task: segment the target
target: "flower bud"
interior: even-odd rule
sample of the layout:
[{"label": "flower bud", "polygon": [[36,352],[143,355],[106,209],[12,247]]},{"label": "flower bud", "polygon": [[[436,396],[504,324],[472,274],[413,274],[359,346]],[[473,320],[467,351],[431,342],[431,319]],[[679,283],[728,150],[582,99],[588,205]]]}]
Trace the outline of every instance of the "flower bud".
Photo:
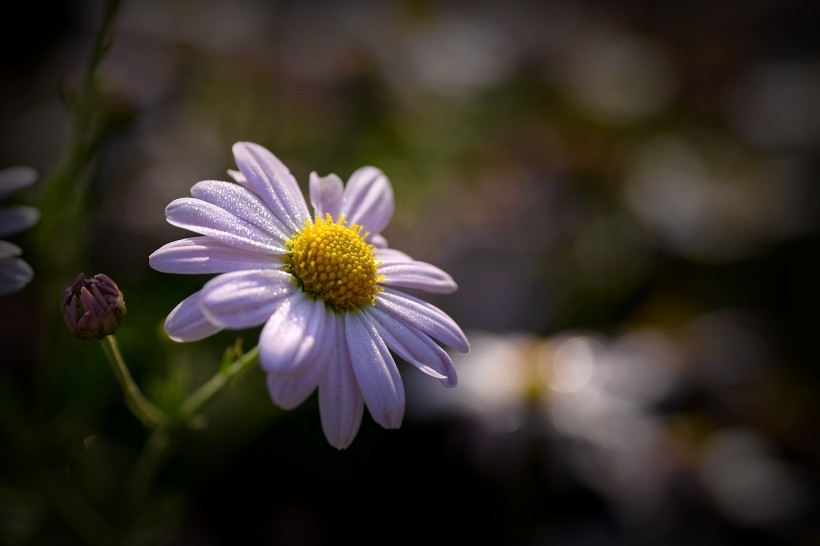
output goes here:
[{"label": "flower bud", "polygon": [[126,313],[126,309],[122,293],[114,281],[105,274],[98,274],[91,278],[86,279],[82,272],[72,285],[64,290],[61,302],[61,310],[67,326],[70,332],[83,339],[101,339],[106,336],[114,334]]}]

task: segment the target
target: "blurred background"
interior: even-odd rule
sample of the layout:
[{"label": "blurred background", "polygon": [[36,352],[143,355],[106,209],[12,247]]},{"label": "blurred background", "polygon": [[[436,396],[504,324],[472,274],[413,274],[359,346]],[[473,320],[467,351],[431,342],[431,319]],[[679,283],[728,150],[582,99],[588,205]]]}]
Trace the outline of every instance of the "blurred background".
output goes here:
[{"label": "blurred background", "polygon": [[125,544],[193,545],[459,541],[511,545],[627,545],[820,544],[820,407],[818,178],[820,167],[820,12],[815,2],[760,0],[746,2],[546,1],[539,2],[123,0],[111,16],[110,45],[90,79],[85,76],[107,5],[100,1],[17,2],[5,7],[0,52],[0,168],[29,164],[41,174],[36,185],[8,201],[40,207],[41,222],[12,240],[35,270],[34,282],[0,303],[0,544],[112,544],[122,492],[148,434],[123,404],[121,393],[100,346],[70,336],[58,312],[60,292],[80,274],[106,273],[119,283],[129,312],[116,337],[138,385],[162,408],[172,408],[217,371],[223,351],[241,337],[246,350],[255,345],[259,331],[226,332],[190,345],[170,342],[161,328],[168,311],[210,277],[160,274],[147,267],[150,252],[188,234],[164,222],[164,207],[202,179],[228,179],[234,141],[257,141],[280,157],[306,190],[310,171],[347,177],[362,164],[379,166],[393,183],[398,207],[385,235],[393,246],[449,272],[461,287],[455,294],[427,298],[457,320],[473,343],[471,353],[454,356],[460,384],[451,390],[399,361],[407,392],[407,413],[401,430],[383,430],[366,413],[357,439],[343,452],[329,446],[322,435],[315,396],[290,413],[273,407],[258,368],[238,379],[206,410],[207,427],[182,433],[126,533]]}]

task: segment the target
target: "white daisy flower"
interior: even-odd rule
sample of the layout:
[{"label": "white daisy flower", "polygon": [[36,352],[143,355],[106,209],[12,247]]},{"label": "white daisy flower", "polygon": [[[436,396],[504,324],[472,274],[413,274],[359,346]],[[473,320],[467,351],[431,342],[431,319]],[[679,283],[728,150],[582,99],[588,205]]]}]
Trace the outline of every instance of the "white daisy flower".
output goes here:
[{"label": "white daisy flower", "polygon": [[408,288],[447,294],[458,288],[452,278],[441,269],[388,247],[380,232],[388,225],[394,210],[393,192],[387,177],[376,167],[362,167],[352,174],[345,187],[338,176],[310,174],[310,200],[315,212],[312,216],[295,179],[278,157],[255,143],[239,142],[232,148],[239,171],[228,171],[237,182],[201,181],[191,188],[192,197],[173,200],[165,210],[168,223],[202,235],[171,242],[150,255],[150,266],[161,272],[190,274],[219,273],[200,290],[182,301],[168,316],[164,328],[175,341],[196,341],[224,329],[242,329],[262,325],[259,356],[273,402],[285,410],[297,407],[317,388],[323,432],[330,444],[340,449],[348,447],[358,433],[365,405],[374,420],[384,428],[399,428],[405,409],[404,385],[391,352],[450,387],[456,385],[456,373],[451,359],[439,343],[467,353],[470,343],[453,319],[436,307],[397,288]]},{"label": "white daisy flower", "polygon": [[[19,246],[4,240],[0,240],[0,296],[17,292],[27,285],[33,279],[33,271],[29,264],[19,257],[23,253]],[[24,206],[6,206],[0,208],[0,238],[16,234],[34,225],[39,219],[39,211],[36,207]],[[37,175],[35,170],[26,166],[19,166],[0,170],[0,201],[13,193],[31,186],[36,181]]]}]

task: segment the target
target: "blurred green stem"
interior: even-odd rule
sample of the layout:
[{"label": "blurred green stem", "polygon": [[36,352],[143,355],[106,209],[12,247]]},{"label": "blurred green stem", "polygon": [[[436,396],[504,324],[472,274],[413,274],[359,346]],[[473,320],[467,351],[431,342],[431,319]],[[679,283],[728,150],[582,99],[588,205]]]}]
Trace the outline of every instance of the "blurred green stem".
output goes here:
[{"label": "blurred green stem", "polygon": [[204,406],[212,400],[231,380],[242,372],[250,368],[250,365],[256,362],[258,357],[259,347],[257,346],[231,362],[223,363],[218,372],[207,382],[198,389],[181,405],[176,418],[181,424],[188,424]]},{"label": "blurred green stem", "polygon": [[[153,430],[138,458],[126,488],[126,497],[122,509],[121,516],[126,522],[138,513],[148,493],[162,462],[167,457],[179,430],[189,427],[200,411],[240,374],[248,370],[257,362],[259,350],[258,345],[246,353],[234,357],[239,351],[238,345],[227,352],[219,371],[208,381],[191,394],[180,406],[175,416],[165,420]],[[128,377],[127,370],[123,363],[123,369]]]},{"label": "blurred green stem", "polygon": [[[66,277],[78,274],[89,244],[89,216],[83,214],[83,205],[86,201],[100,144],[111,123],[102,104],[98,74],[101,64],[112,45],[112,31],[121,0],[105,0],[100,28],[96,33],[88,65],[76,90],[62,89],[62,94],[69,116],[66,141],[59,164],[46,181],[39,205],[42,214],[39,222],[31,229],[36,242],[32,249],[40,286],[42,315],[48,319],[42,321],[42,340],[60,339],[54,332],[63,327],[59,313],[54,313],[54,298],[61,293]],[[47,411],[53,394],[49,391],[56,382],[57,368],[46,364],[49,352],[55,349],[44,342],[40,347],[40,365],[35,372],[37,376],[34,403],[40,409]]]},{"label": "blurred green stem", "polygon": [[100,340],[105,353],[112,365],[113,370],[123,392],[126,404],[138,419],[149,429],[172,429],[188,426],[197,415],[199,411],[220,393],[236,376],[249,369],[251,365],[257,361],[259,350],[258,346],[239,356],[234,357],[238,348],[228,352],[218,372],[207,382],[190,395],[180,406],[173,419],[169,421],[166,415],[145,397],[133,379],[119,350],[115,335],[110,335]]},{"label": "blurred green stem", "polygon": [[[41,260],[58,276],[67,270],[74,271],[73,266],[85,252],[85,231],[87,224],[81,216],[83,203],[90,183],[89,171],[95,159],[99,145],[108,123],[102,114],[99,104],[100,92],[97,80],[97,74],[102,61],[112,45],[111,33],[119,5],[119,0],[106,0],[101,26],[96,35],[88,66],[79,89],[76,93],[64,92],[71,123],[65,150],[60,164],[47,182],[40,208],[45,211],[36,229],[40,236]],[[56,234],[73,234],[70,244],[66,244],[65,239]]]},{"label": "blurred green stem", "polygon": [[114,373],[123,392],[125,403],[138,419],[148,428],[155,429],[165,424],[167,419],[163,412],[145,398],[141,391],[134,381],[120,353],[115,335],[110,335],[100,340],[104,350],[112,366]]}]

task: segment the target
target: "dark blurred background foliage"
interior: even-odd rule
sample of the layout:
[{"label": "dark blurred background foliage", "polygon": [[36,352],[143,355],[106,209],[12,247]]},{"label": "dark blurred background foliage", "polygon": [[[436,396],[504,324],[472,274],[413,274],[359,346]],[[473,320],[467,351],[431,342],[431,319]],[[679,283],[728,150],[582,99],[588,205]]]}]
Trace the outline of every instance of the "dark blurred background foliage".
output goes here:
[{"label": "dark blurred background foliage", "polygon": [[[305,189],[310,170],[347,177],[362,164],[378,165],[394,184],[398,210],[385,234],[393,246],[450,271],[461,287],[455,295],[430,298],[463,325],[474,348],[456,361],[460,385],[449,391],[400,362],[408,393],[407,415],[400,431],[384,431],[367,416],[352,447],[338,453],[322,437],[315,398],[289,413],[272,406],[258,369],[243,376],[206,409],[207,427],[185,432],[161,468],[143,507],[126,525],[126,544],[192,545],[450,541],[501,544],[818,544],[819,319],[820,9],[810,1],[650,2],[641,0],[537,2],[122,0],[112,20],[109,47],[90,80],[84,80],[105,11],[103,2],[18,2],[5,6],[0,45],[0,168],[28,164],[42,175],[36,187],[13,201],[40,206],[43,222],[14,239],[36,272],[29,287],[0,301],[0,543],[12,545],[112,543],[125,484],[148,434],[128,411],[100,347],[70,337],[57,310],[61,292],[80,272],[113,276],[129,309],[118,336],[124,356],[148,398],[171,409],[216,371],[236,331],[182,346],[168,340],[161,328],[168,311],[207,279],[161,274],[148,268],[148,254],[185,233],[164,223],[164,206],[202,179],[226,179],[234,141],[257,141],[281,157]],[[70,113],[78,95],[89,99],[85,113]],[[247,350],[256,343],[257,330],[239,333]]]}]

